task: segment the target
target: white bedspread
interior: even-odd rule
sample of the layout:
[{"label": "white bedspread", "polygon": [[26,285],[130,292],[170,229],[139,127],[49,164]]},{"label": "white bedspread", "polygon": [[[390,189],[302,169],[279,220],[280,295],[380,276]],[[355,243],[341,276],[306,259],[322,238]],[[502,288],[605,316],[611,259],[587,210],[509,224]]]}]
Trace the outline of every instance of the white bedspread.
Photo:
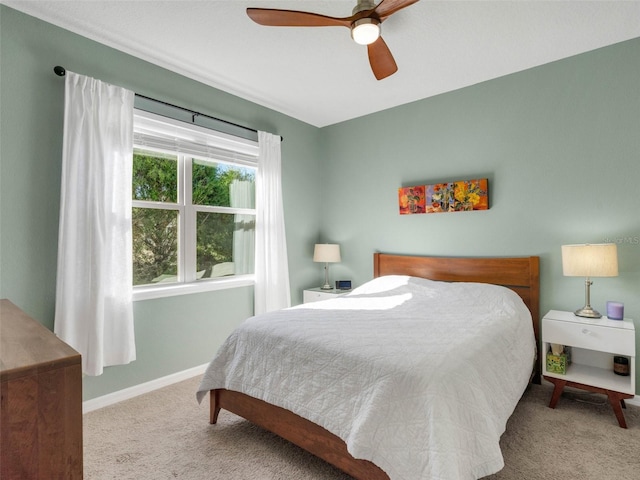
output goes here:
[{"label": "white bedspread", "polygon": [[343,439],[353,457],[370,460],[386,472],[392,480],[446,479],[451,480],[475,479],[498,471],[504,466],[499,439],[529,380],[534,361],[535,343],[530,313],[520,298],[509,289],[485,284],[435,282],[407,276],[388,276],[378,278],[338,298],[299,306],[250,318],[235,330],[222,346],[206,371],[197,395],[200,402],[210,389],[223,388],[238,391],[287,409],[322,426]]}]

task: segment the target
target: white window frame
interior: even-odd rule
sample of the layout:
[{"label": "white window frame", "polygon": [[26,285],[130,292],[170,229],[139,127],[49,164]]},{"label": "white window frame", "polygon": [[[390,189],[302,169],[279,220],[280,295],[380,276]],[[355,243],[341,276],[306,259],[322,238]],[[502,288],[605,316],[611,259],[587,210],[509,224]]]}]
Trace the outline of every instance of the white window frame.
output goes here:
[{"label": "white window frame", "polygon": [[154,152],[176,155],[178,160],[178,203],[142,201],[132,200],[132,207],[171,210],[175,210],[179,212],[178,240],[178,281],[174,283],[133,286],[133,300],[135,301],[249,286],[253,286],[255,282],[255,274],[246,274],[210,279],[196,279],[196,220],[197,212],[256,215],[256,210],[252,209],[215,206],[191,205],[192,188],[186,188],[187,180],[192,178],[192,161],[198,159],[233,165],[253,167],[257,172],[258,160],[258,142],[230,135],[136,109],[134,113],[134,148]]}]

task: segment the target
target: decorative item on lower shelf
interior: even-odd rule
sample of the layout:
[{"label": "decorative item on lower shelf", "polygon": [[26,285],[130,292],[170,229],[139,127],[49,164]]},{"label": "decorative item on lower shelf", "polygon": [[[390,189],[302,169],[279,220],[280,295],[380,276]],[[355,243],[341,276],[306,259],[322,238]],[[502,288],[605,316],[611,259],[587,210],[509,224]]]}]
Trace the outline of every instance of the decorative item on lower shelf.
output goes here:
[{"label": "decorative item on lower shelf", "polygon": [[629,365],[629,359],[624,356],[613,356],[613,369],[615,374],[623,376],[627,376],[630,374]]},{"label": "decorative item on lower shelf", "polygon": [[[548,373],[566,374],[567,369],[571,362],[571,350],[569,346],[565,346],[558,352],[557,347],[553,349],[557,354],[553,353],[550,348],[546,355],[546,368]],[[554,344],[554,348],[555,346],[558,344]]]}]

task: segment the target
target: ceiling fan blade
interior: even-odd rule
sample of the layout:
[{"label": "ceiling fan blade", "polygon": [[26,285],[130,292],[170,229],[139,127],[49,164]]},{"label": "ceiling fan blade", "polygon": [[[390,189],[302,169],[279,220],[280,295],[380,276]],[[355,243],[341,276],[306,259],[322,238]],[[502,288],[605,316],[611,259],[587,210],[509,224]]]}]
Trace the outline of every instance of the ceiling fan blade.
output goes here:
[{"label": "ceiling fan blade", "polygon": [[381,22],[393,14],[400,10],[413,4],[418,2],[420,0],[383,0],[375,7],[374,11],[378,16]]},{"label": "ceiling fan blade", "polygon": [[381,80],[393,74],[398,70],[397,65],[386,43],[380,36],[374,43],[368,45],[368,54],[371,67],[374,74],[377,80]]},{"label": "ceiling fan blade", "polygon": [[318,27],[329,26],[340,26],[351,27],[351,18],[342,18],[332,17],[306,12],[286,10],[254,8],[247,8],[247,15],[255,22],[261,25],[270,26]]}]

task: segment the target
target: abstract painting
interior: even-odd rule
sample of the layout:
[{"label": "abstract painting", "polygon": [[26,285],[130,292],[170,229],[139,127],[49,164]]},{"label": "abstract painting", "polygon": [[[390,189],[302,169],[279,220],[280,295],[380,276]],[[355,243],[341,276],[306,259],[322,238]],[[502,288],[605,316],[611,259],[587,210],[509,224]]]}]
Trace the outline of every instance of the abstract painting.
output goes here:
[{"label": "abstract painting", "polygon": [[417,186],[413,187],[399,188],[398,192],[399,206],[401,215],[412,214],[425,213],[425,186]]},{"label": "abstract painting", "polygon": [[398,191],[400,215],[423,213],[435,213],[480,210],[485,210],[489,209],[488,194],[488,179],[475,179],[410,187],[401,187]]}]

